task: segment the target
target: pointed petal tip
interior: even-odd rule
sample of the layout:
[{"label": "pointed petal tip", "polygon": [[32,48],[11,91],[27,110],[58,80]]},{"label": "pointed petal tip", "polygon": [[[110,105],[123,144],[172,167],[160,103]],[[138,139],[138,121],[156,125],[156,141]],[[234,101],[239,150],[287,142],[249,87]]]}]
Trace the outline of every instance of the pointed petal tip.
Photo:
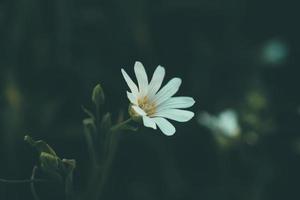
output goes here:
[{"label": "pointed petal tip", "polygon": [[136,85],[132,80],[130,77],[123,68],[121,70],[123,77],[125,80],[132,93],[136,96],[138,92],[138,89]]},{"label": "pointed petal tip", "polygon": [[193,118],[195,115],[195,113],[191,111],[192,115],[191,113],[191,116],[189,120]]},{"label": "pointed petal tip", "polygon": [[190,97],[191,99],[192,104],[191,102],[192,106],[191,104],[192,107],[195,103],[196,102],[194,98],[192,97]]},{"label": "pointed petal tip", "polygon": [[152,127],[149,128],[155,129],[153,130],[157,130],[157,126],[156,125]]},{"label": "pointed petal tip", "polygon": [[123,67],[122,69],[121,67],[121,72],[124,78],[127,76],[129,76]]}]

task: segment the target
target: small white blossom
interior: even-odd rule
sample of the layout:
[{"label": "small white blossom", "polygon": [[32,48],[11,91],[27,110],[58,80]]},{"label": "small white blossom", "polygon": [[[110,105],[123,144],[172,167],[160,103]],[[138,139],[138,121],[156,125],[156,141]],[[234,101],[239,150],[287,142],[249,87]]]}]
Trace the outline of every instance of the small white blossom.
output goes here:
[{"label": "small white blossom", "polygon": [[220,133],[227,137],[232,138],[237,137],[240,133],[240,129],[237,115],[235,111],[231,109],[227,109],[219,114],[218,116],[213,116],[205,112],[203,112],[200,114],[198,119],[199,123],[205,126],[213,131],[217,133]]},{"label": "small white blossom", "polygon": [[169,136],[174,134],[176,130],[174,126],[166,119],[174,120],[180,122],[185,122],[190,120],[194,116],[194,112],[180,109],[192,107],[195,102],[193,98],[181,96],[182,97],[172,97],[178,90],[182,82],[180,78],[174,78],[169,81],[161,90],[159,90],[162,84],[165,75],[165,71],[164,67],[160,66],[157,67],[150,82],[148,82],[148,78],[144,67],[141,62],[136,62],[134,66],[134,70],[138,83],[138,87],[127,74],[123,68],[121,71],[123,76],[129,87],[132,92],[127,92],[127,96],[132,105],[131,106],[132,110],[137,117],[142,117],[143,122],[144,126],[156,129],[157,125],[164,134]]},{"label": "small white blossom", "polygon": [[288,45],[283,41],[278,39],[274,39],[269,41],[267,41],[262,50],[262,55],[263,61],[267,64],[278,65],[283,64],[286,60],[288,56],[289,52]]}]

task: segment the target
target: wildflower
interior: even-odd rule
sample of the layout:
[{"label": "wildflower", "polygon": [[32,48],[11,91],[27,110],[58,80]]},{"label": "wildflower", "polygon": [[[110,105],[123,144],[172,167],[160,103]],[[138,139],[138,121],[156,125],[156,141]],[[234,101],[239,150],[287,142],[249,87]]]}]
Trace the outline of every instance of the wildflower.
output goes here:
[{"label": "wildflower", "polygon": [[267,42],[266,42],[262,49],[262,58],[265,64],[270,64],[274,66],[282,64],[285,62],[287,58],[289,53],[289,49],[287,44],[283,41],[278,39],[273,39]]},{"label": "wildflower", "polygon": [[165,71],[164,67],[160,66],[157,67],[149,84],[148,79],[144,66],[139,62],[135,62],[134,69],[138,84],[138,87],[127,74],[123,68],[121,71],[123,76],[129,87],[132,92],[127,92],[127,97],[131,103],[130,108],[130,113],[133,118],[142,118],[144,126],[151,128],[156,129],[157,125],[163,133],[168,136],[173,135],[176,131],[175,127],[166,119],[174,120],[180,122],[185,122],[190,120],[194,116],[194,112],[180,109],[191,107],[195,102],[193,98],[181,96],[182,97],[172,97],[178,90],[182,82],[180,78],[174,78],[169,81],[161,90],[159,90],[162,84],[165,75]]},{"label": "wildflower", "polygon": [[220,133],[224,136],[228,138],[233,138],[237,137],[240,133],[240,128],[238,123],[238,119],[237,115],[235,111],[231,109],[228,109],[223,111],[217,116],[213,116],[205,112],[201,113],[200,114],[198,119],[199,123],[205,126],[210,129],[214,132],[216,133]]}]

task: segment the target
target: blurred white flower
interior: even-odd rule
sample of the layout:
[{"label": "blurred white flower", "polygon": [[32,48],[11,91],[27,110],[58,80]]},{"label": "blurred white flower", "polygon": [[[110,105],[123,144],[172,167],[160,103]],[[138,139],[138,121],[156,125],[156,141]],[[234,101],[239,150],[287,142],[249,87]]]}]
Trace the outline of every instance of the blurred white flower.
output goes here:
[{"label": "blurred white flower", "polygon": [[141,62],[136,62],[134,66],[134,71],[137,79],[138,87],[137,86],[123,69],[121,71],[125,80],[130,88],[131,92],[127,92],[127,96],[131,103],[130,110],[131,115],[135,117],[142,117],[144,126],[156,129],[157,125],[164,134],[169,136],[174,134],[176,130],[174,126],[166,119],[174,120],[180,122],[185,122],[190,120],[194,116],[193,112],[185,110],[180,110],[183,108],[188,108],[192,106],[195,102],[193,98],[189,97],[172,97],[178,90],[181,84],[181,78],[174,78],[169,81],[161,90],[159,90],[163,81],[165,74],[165,70],[162,66],[158,66],[154,72],[153,76],[149,84],[148,78],[144,67]]},{"label": "blurred white flower", "polygon": [[284,62],[288,56],[288,49],[287,44],[282,41],[278,39],[274,39],[269,41],[263,46],[262,53],[262,58],[265,63],[268,64],[276,65],[284,63]]},{"label": "blurred white flower", "polygon": [[227,109],[222,112],[217,116],[210,115],[209,113],[205,112],[200,113],[198,120],[199,123],[205,126],[214,132],[218,134],[219,133],[223,135],[224,136],[231,138],[237,137],[240,133],[240,127],[239,127],[237,114],[234,110],[230,109]]}]

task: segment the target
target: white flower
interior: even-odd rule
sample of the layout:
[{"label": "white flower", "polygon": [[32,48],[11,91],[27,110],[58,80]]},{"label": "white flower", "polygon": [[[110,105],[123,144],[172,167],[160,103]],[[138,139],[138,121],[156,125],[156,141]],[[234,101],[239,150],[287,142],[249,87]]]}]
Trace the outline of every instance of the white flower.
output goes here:
[{"label": "white flower", "polygon": [[217,133],[220,133],[227,137],[232,138],[233,138],[237,137],[240,133],[240,129],[238,121],[237,113],[233,110],[231,109],[227,109],[222,112],[217,116],[213,116],[205,112],[201,113],[200,114],[198,119],[199,123],[205,126],[213,131]]},{"label": "white flower", "polygon": [[174,134],[176,130],[174,126],[166,119],[174,120],[180,122],[185,122],[190,120],[194,115],[192,111],[180,110],[183,108],[188,108],[192,106],[195,102],[193,98],[189,97],[172,97],[178,90],[181,84],[181,78],[174,78],[169,81],[161,90],[159,90],[163,81],[165,74],[165,70],[162,66],[158,66],[154,72],[153,76],[149,84],[148,78],[144,67],[141,62],[136,62],[134,66],[134,70],[138,83],[138,87],[127,74],[123,68],[121,71],[123,76],[129,87],[132,92],[127,92],[127,96],[131,103],[131,107],[137,117],[142,117],[144,126],[156,129],[157,125],[164,134],[169,136]]},{"label": "white flower", "polygon": [[272,39],[265,44],[262,50],[262,55],[263,61],[267,64],[278,65],[283,64],[286,60],[287,56],[288,58],[289,50],[288,46],[284,41],[277,39]]}]

